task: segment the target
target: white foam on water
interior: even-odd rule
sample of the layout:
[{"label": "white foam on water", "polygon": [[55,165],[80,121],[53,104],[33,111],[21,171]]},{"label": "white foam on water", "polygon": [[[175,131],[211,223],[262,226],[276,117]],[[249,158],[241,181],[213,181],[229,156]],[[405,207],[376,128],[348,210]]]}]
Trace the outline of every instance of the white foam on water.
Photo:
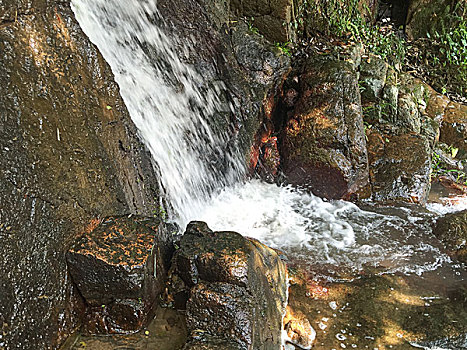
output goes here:
[{"label": "white foam on water", "polygon": [[430,222],[426,217],[418,217],[402,208],[400,212],[411,215],[404,218],[392,215],[384,215],[362,210],[352,203],[341,201],[327,201],[308,193],[289,187],[280,187],[257,180],[252,180],[245,183],[240,183],[223,189],[217,196],[212,198],[201,216],[197,218],[207,222],[213,230],[233,230],[261,241],[272,247],[283,250],[296,258],[302,259],[314,265],[332,265],[344,271],[358,271],[366,267],[381,268],[386,272],[397,271],[420,274],[437,268],[450,259],[437,248],[427,242]]},{"label": "white foam on water", "polygon": [[467,210],[467,196],[457,196],[446,198],[440,198],[440,202],[427,203],[426,208],[440,215],[444,215],[450,213]]}]

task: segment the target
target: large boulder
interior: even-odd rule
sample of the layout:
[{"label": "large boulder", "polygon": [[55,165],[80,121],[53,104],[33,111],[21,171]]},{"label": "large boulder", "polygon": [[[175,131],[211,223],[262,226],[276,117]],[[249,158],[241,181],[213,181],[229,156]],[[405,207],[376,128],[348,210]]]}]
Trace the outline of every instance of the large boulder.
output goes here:
[{"label": "large boulder", "polygon": [[91,232],[82,236],[67,253],[67,261],[71,275],[88,306],[84,331],[91,333],[121,333],[137,331],[149,321],[153,310],[157,304],[156,299],[163,289],[173,248],[170,233],[165,225],[153,219],[122,216],[106,218]]},{"label": "large boulder", "polygon": [[463,105],[459,103],[451,102],[445,107],[444,118],[442,122],[440,134],[440,141],[454,147],[459,149],[459,156],[467,160],[467,105]]},{"label": "large boulder", "polygon": [[186,304],[187,326],[192,338],[186,349],[203,349],[203,343],[209,342],[215,339],[217,343],[230,344],[227,348],[254,349],[279,349],[281,342],[281,324],[287,297],[287,274],[285,265],[275,251],[254,240],[247,239],[234,232],[212,232],[205,223],[192,222],[188,226],[173,259],[174,273],[180,276],[189,292],[189,298]]},{"label": "large boulder", "polygon": [[438,219],[433,229],[434,234],[445,244],[449,254],[456,258],[460,261],[467,264],[467,211],[465,210],[461,212],[448,214]]},{"label": "large boulder", "polygon": [[120,96],[110,68],[94,46],[83,33],[75,19],[68,1],[40,0],[9,1],[0,1],[0,216],[1,220],[0,235],[0,329],[0,346],[9,349],[53,349],[80,326],[79,298],[70,281],[66,266],[65,253],[77,236],[86,229],[87,224],[97,217],[135,213],[149,216],[159,207],[157,178],[149,154],[139,139],[135,128]]},{"label": "large boulder", "polygon": [[416,203],[425,203],[430,189],[431,155],[431,147],[426,137],[412,133],[398,135],[394,135],[376,130],[373,130],[367,133],[368,141],[368,151],[370,167],[370,176],[372,187],[373,199],[379,201],[404,201]]},{"label": "large boulder", "polygon": [[288,121],[282,136],[282,169],[289,183],[307,188],[320,197],[336,199],[341,198],[362,198],[368,195],[368,163],[357,74],[350,63],[313,55],[303,65],[301,71],[293,73],[284,87],[285,97],[293,90],[298,92],[298,96],[289,102],[285,99],[284,104],[289,104]]}]

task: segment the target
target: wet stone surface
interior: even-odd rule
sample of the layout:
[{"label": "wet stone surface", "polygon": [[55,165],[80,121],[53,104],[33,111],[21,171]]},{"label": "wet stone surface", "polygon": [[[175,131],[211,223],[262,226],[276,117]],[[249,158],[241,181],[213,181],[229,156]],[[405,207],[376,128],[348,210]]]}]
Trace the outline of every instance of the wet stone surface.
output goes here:
[{"label": "wet stone surface", "polygon": [[154,319],[138,333],[125,335],[101,336],[96,336],[78,335],[72,338],[63,346],[61,350],[113,350],[117,349],[124,350],[145,350],[149,349],[166,350],[179,350],[185,345],[187,335],[184,315],[172,309],[157,308]]},{"label": "wet stone surface", "polygon": [[87,305],[84,326],[84,332],[93,333],[121,333],[138,331],[151,317],[157,297],[161,292],[165,284],[168,266],[173,248],[170,235],[165,225],[153,219],[123,216],[106,218],[91,232],[81,237],[78,241],[67,253],[67,263],[73,280],[76,284]]},{"label": "wet stone surface", "polygon": [[450,254],[461,262],[467,265],[467,211],[448,214],[438,219],[433,229],[434,234],[445,244]]},{"label": "wet stone surface", "polygon": [[307,188],[317,196],[334,199],[345,198],[363,198],[369,195],[368,186],[368,165],[359,89],[357,82],[357,74],[350,63],[316,55],[309,58],[297,72],[292,72],[284,86],[284,91],[295,90],[299,95],[289,102],[285,99],[284,104],[288,106],[287,117],[288,121],[282,136],[281,152],[282,158],[282,169],[289,183]]},{"label": "wet stone surface", "polygon": [[317,333],[314,349],[394,349],[407,350],[416,348],[411,344],[444,344],[446,349],[463,349],[460,340],[467,336],[467,282],[465,272],[440,269],[434,272],[426,272],[421,276],[400,274],[368,275],[360,276],[353,280],[330,282],[314,278],[307,268],[302,266],[291,269],[292,278],[289,299],[289,306],[292,310],[301,312],[306,316]]},{"label": "wet stone surface", "polygon": [[8,1],[0,2],[0,207],[0,271],[0,346],[9,349],[33,349],[54,348],[80,326],[80,305],[78,293],[71,285],[66,266],[65,253],[77,237],[87,230],[88,223],[95,218],[130,213],[150,215],[159,201],[157,179],[149,156],[139,138],[122,100],[109,67],[78,25],[67,1],[39,0]]},{"label": "wet stone surface", "polygon": [[392,201],[399,200],[416,203],[425,203],[430,189],[431,151],[428,141],[424,136],[413,134],[392,135],[374,130],[367,133],[368,141],[368,152],[370,167],[370,177],[372,185],[373,199],[377,201]]},{"label": "wet stone surface", "polygon": [[203,222],[192,222],[188,226],[173,259],[170,283],[177,277],[181,279],[185,288],[185,295],[190,298],[186,301],[187,323],[190,338],[187,349],[202,349],[214,339],[216,346],[228,344],[228,348],[277,349],[281,342],[281,322],[285,307],[287,289],[285,265],[275,251],[254,240],[249,240],[234,232],[212,232]]}]

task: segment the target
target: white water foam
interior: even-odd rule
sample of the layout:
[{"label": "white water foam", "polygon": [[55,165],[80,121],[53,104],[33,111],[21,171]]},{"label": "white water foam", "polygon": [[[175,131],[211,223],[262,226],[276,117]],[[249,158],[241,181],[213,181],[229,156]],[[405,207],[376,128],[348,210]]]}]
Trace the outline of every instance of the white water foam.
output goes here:
[{"label": "white water foam", "polygon": [[424,220],[417,217],[408,218],[364,212],[354,205],[343,201],[327,202],[309,194],[287,187],[280,187],[255,180],[234,185],[245,173],[241,157],[232,157],[222,160],[230,171],[220,173],[211,155],[227,154],[217,151],[225,146],[227,136],[212,129],[209,119],[222,109],[218,96],[223,88],[221,84],[210,89],[200,87],[207,85],[203,78],[181,59],[175,48],[183,47],[175,36],[168,37],[160,27],[163,22],[153,0],[72,0],[72,8],[84,31],[97,46],[112,69],[126,105],[161,174],[161,179],[165,193],[173,209],[170,216],[183,227],[191,220],[205,220],[215,230],[233,230],[258,239],[271,246],[282,249],[294,256],[315,264],[329,266],[343,266],[348,270],[360,270],[366,266],[381,267],[386,271],[398,270],[420,273],[428,269],[434,269],[446,259],[436,247],[426,243]]},{"label": "white water foam", "polygon": [[427,209],[428,209],[440,215],[443,215],[460,211],[467,210],[467,196],[463,195],[464,196],[457,196],[446,198],[440,198],[438,203],[427,203]]},{"label": "white water foam", "polygon": [[213,230],[232,230],[257,239],[271,246],[285,251],[295,258],[303,260],[315,266],[322,265],[340,272],[355,272],[370,268],[379,268],[384,272],[393,272],[397,271],[420,274],[426,271],[436,269],[450,259],[435,246],[435,241],[430,236],[430,225],[432,216],[413,214],[409,209],[399,208],[397,215],[384,215],[359,209],[356,205],[343,201],[327,201],[289,186],[281,187],[255,180],[222,189],[217,197],[213,198],[201,216],[201,220],[206,221]]}]

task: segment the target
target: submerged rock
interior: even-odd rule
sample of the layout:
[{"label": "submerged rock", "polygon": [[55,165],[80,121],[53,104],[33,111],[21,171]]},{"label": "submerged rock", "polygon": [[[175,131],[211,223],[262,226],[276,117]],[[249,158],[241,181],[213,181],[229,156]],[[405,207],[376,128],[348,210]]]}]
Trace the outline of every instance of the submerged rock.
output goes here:
[{"label": "submerged rock", "polygon": [[[187,326],[192,338],[186,349],[202,349],[221,348],[219,344],[234,349],[279,349],[281,342],[281,324],[287,296],[287,278],[286,267],[275,251],[254,240],[249,240],[234,232],[212,232],[203,222],[192,222],[188,226],[173,260],[174,273],[179,275],[189,290],[190,296],[186,304]],[[212,338],[216,340],[211,347]]]},{"label": "submerged rock", "polygon": [[449,254],[467,265],[467,211],[463,211],[461,212],[448,214],[438,219],[433,229],[434,234],[445,244]]},{"label": "submerged rock", "polygon": [[368,197],[368,163],[359,90],[357,82],[357,74],[350,63],[318,57],[308,59],[301,70],[287,83],[300,93],[292,109],[282,138],[282,169],[289,183],[307,188],[320,197],[336,199],[343,198]]},{"label": "submerged rock", "polygon": [[317,330],[315,349],[387,349],[410,350],[415,348],[410,344],[436,345],[445,344],[444,349],[462,349],[460,339],[465,339],[467,322],[465,274],[453,278],[436,271],[425,271],[423,276],[403,273],[399,274],[386,273],[373,275],[365,273],[348,280],[321,280],[315,276],[309,266],[294,266],[289,296],[289,306],[293,311],[302,313]]},{"label": "submerged rock", "polygon": [[156,298],[161,292],[166,280],[167,271],[172,251],[172,245],[169,234],[164,224],[152,219],[131,217],[107,218],[91,232],[80,238],[67,254],[67,261],[71,275],[87,305],[85,332],[92,333],[122,333],[140,330],[150,318],[151,313],[156,305]]}]

